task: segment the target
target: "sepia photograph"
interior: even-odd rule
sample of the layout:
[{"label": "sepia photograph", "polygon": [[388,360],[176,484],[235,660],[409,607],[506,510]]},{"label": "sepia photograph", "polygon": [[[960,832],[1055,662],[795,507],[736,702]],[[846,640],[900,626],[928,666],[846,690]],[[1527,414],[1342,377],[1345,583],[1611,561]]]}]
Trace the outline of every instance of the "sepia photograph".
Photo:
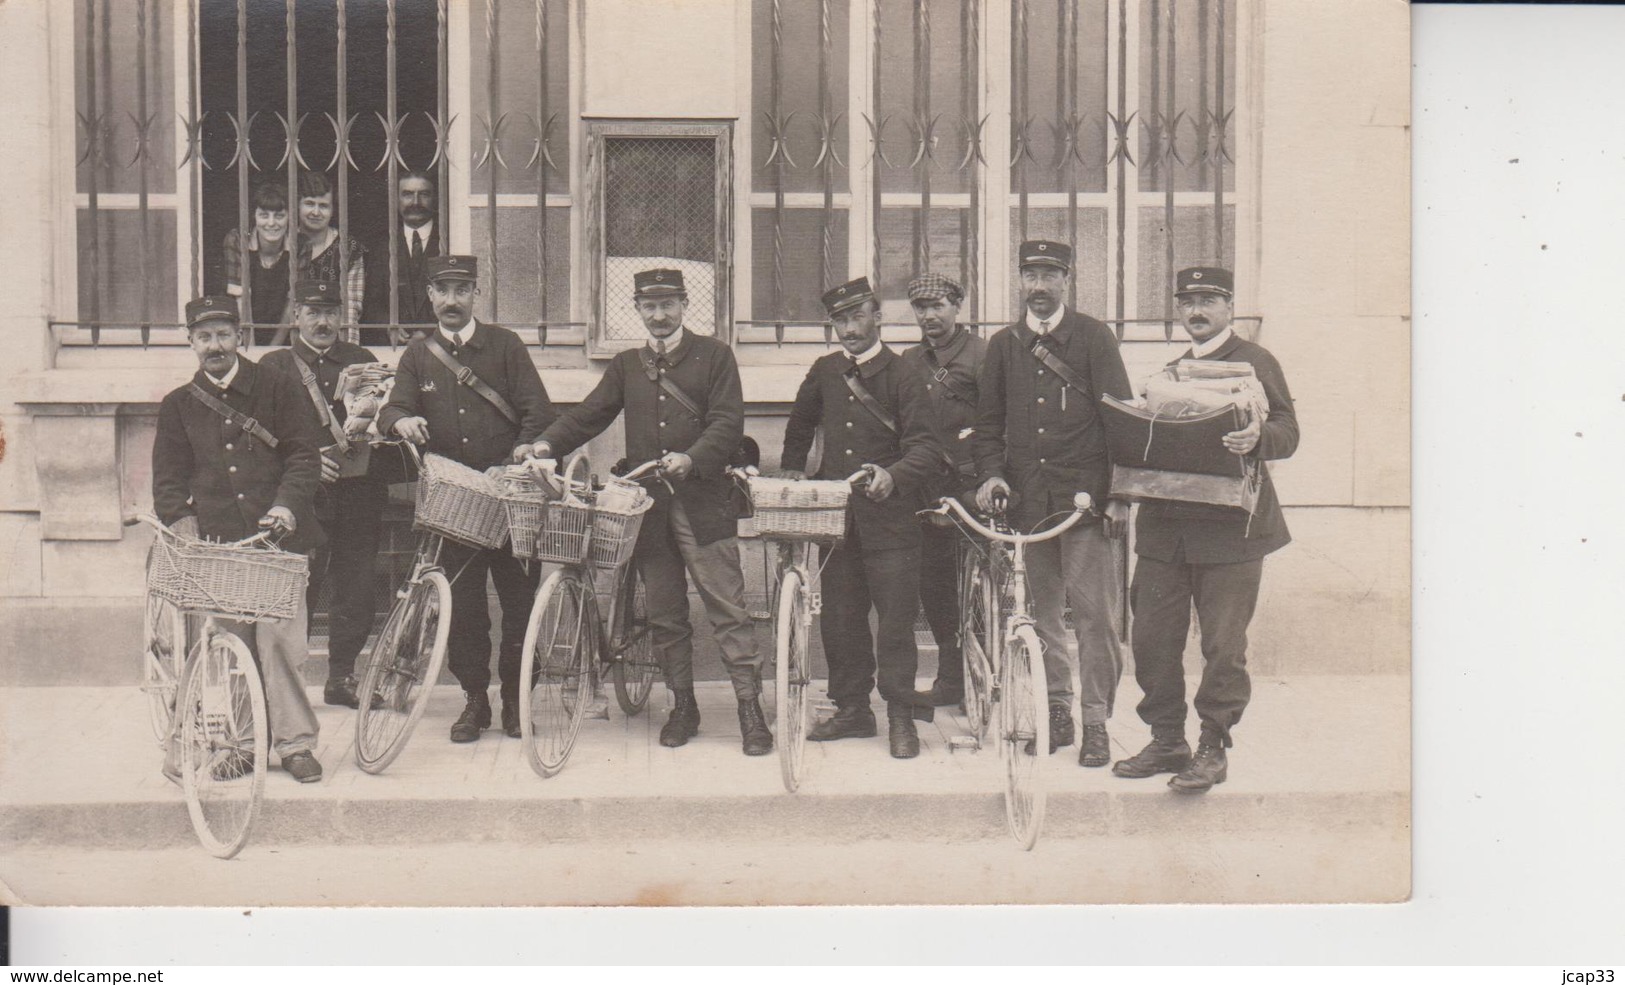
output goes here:
[{"label": "sepia photograph", "polygon": [[10,199],[0,258],[13,278],[0,411],[0,902],[23,906],[642,906],[1403,903],[1412,896],[1411,459],[1411,19],[1407,4],[1379,0],[14,0],[0,4],[4,77],[30,80],[0,101]]}]

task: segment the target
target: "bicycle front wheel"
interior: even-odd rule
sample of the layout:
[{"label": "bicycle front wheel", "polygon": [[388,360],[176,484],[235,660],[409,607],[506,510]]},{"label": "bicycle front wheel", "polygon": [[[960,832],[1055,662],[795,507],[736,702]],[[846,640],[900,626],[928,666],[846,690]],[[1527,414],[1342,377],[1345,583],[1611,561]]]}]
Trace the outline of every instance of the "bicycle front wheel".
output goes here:
[{"label": "bicycle front wheel", "polygon": [[182,784],[194,830],[204,848],[218,858],[232,858],[246,843],[261,799],[268,762],[268,720],[263,690],[257,668],[246,645],[232,633],[215,630],[199,643],[180,695],[178,714],[182,715],[180,761]]},{"label": "bicycle front wheel", "polygon": [[787,792],[796,792],[804,775],[808,708],[808,691],[811,681],[809,638],[811,628],[808,589],[801,571],[790,568],[782,577],[778,590],[775,627],[776,649],[776,692],[777,738],[782,780]]},{"label": "bicycle front wheel", "polygon": [[442,572],[432,569],[408,584],[393,608],[369,653],[358,691],[355,754],[358,767],[375,775],[389,766],[404,749],[418,720],[422,717],[446,657],[451,619],[452,599],[450,585]]},{"label": "bicycle front wheel", "polygon": [[186,652],[186,619],[171,602],[150,591],[147,595],[144,615],[141,688],[147,699],[150,723],[159,745],[164,747],[173,733],[175,710],[180,678]]},{"label": "bicycle front wheel", "polygon": [[644,587],[641,576],[634,566],[621,581],[617,599],[614,622],[608,637],[608,658],[612,664],[612,678],[618,704],[626,715],[633,716],[641,712],[649,697],[657,667],[650,635]]},{"label": "bicycle front wheel", "polygon": [[523,744],[533,770],[544,778],[556,775],[567,761],[592,698],[592,662],[598,651],[598,618],[591,585],[571,570],[553,572],[538,590],[527,629],[521,661],[520,719]]},{"label": "bicycle front wheel", "polygon": [[1001,684],[998,707],[1001,755],[1005,778],[1004,797],[1009,831],[1024,850],[1030,850],[1036,842],[1044,820],[1046,804],[1044,769],[1049,757],[1049,727],[1046,689],[1043,685],[1040,643],[1032,626],[1020,626],[1007,642],[1002,655]]},{"label": "bicycle front wheel", "polygon": [[979,745],[986,740],[993,713],[998,649],[1000,643],[997,587],[985,554],[978,550],[968,550],[962,575],[960,636],[964,663],[964,703],[969,731]]}]

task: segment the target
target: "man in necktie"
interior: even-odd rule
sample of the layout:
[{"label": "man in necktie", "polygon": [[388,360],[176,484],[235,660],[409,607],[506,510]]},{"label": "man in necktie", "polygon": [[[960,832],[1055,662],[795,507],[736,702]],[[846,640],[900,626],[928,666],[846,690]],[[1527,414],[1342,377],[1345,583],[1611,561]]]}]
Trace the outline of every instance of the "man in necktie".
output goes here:
[{"label": "man in necktie", "polygon": [[[878,727],[870,703],[876,684],[888,710],[888,745],[893,758],[913,758],[920,752],[914,719],[932,720],[931,700],[916,690],[918,656],[913,627],[919,604],[920,526],[916,513],[923,505],[926,481],[941,469],[945,453],[930,422],[931,410],[922,379],[880,341],[880,306],[866,277],[827,290],[822,298],[842,348],[816,360],[799,388],[786,429],[781,466],[796,475],[804,474],[815,433],[823,431],[823,454],[814,478],[843,480],[865,466],[874,467],[870,483],[850,498],[845,538],[828,551],[822,575],[821,633],[830,675],[829,694],[838,708],[834,716],[812,728],[807,737],[816,742],[876,736]],[[878,634],[870,634],[871,610],[877,618]]]},{"label": "man in necktie", "polygon": [[[394,434],[479,471],[521,458],[556,415],[524,342],[511,330],[472,317],[477,288],[477,257],[458,255],[427,258],[428,293],[439,329],[410,343],[400,359],[391,396],[378,418],[379,433]],[[451,728],[451,742],[474,742],[492,721],[489,697],[491,642],[486,582],[488,572],[502,605],[502,633],[498,659],[503,729],[508,736],[519,737],[518,691],[521,650],[537,578],[507,548],[481,549],[447,540],[442,550],[441,563],[454,577],[448,663],[466,694],[465,710]]]},{"label": "man in necktie", "polygon": [[[398,222],[394,231],[396,272],[393,286],[383,274],[368,279],[380,285],[369,297],[366,321],[375,324],[395,323],[404,327],[387,334],[379,328],[363,332],[363,343],[370,345],[396,344],[404,345],[412,339],[427,334],[437,321],[428,297],[426,260],[442,254],[442,236],[436,220],[437,194],[433,179],[426,172],[408,171],[399,176],[396,190]],[[396,297],[394,319],[390,318],[390,292]],[[377,263],[387,272],[388,252]]]},{"label": "man in necktie", "polygon": [[687,587],[691,577],[703,601],[736,698],[743,754],[754,756],[771,753],[774,743],[760,704],[761,662],[744,596],[735,513],[730,501],[730,483],[723,471],[741,444],[744,416],[740,377],[732,349],[711,337],[697,335],[683,326],[688,301],[681,271],[656,268],[635,274],[633,304],[648,333],[648,344],[617,354],[589,396],[547,428],[533,452],[539,458],[563,457],[603,431],[624,411],[627,459],[634,464],[658,459],[669,485],[654,483],[655,505],[645,517],[633,559],[645,589],[652,645],[659,658],[674,705],[659,735],[662,746],[681,747],[699,732],[700,718],[693,685],[691,628]]},{"label": "man in necktie", "polygon": [[[1038,634],[1043,644],[1050,709],[1050,752],[1075,742],[1073,668],[1077,666],[1083,735],[1079,765],[1097,768],[1111,762],[1107,728],[1122,670],[1121,649],[1113,618],[1120,590],[1111,538],[1124,536],[1128,515],[1127,504],[1106,500],[1111,468],[1098,403],[1107,394],[1126,400],[1132,395],[1114,333],[1100,321],[1064,306],[1071,282],[1072,249],[1065,244],[1040,240],[1021,243],[1018,260],[1026,310],[1022,319],[1000,330],[990,341],[980,377],[977,420],[972,442],[981,482],[975,499],[984,512],[1007,500],[1011,525],[1027,532],[1052,525],[1070,512],[1074,494],[1085,491],[1104,514],[1103,522],[1084,522],[1059,538],[1030,546],[1026,555]],[[1075,662],[1070,653],[1064,620],[1069,603],[1078,654]]]},{"label": "man in necktie", "polygon": [[[172,391],[161,402],[152,459],[154,511],[162,522],[189,536],[229,542],[247,538],[267,528],[282,532],[281,548],[305,554],[325,539],[311,506],[321,473],[317,422],[298,383],[239,354],[238,304],[234,297],[197,298],[186,305],[189,340],[201,366],[190,383]],[[272,741],[284,769],[301,783],[321,780],[322,769],[314,754],[319,728],[299,673],[308,655],[306,639],[307,612],[303,598],[293,618],[248,624],[221,619],[221,627],[236,634],[252,650],[263,680]],[[245,431],[244,418],[258,423]]]}]

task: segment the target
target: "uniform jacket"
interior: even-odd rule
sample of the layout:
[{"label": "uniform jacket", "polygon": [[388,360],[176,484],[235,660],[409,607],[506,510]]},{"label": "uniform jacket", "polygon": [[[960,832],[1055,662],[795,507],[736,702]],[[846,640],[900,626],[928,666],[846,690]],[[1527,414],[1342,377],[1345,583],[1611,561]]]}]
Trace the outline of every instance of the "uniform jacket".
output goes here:
[{"label": "uniform jacket", "polygon": [[1107,445],[1097,403],[1106,394],[1127,400],[1132,393],[1113,332],[1100,321],[1069,309],[1050,333],[1051,351],[1089,383],[1090,393],[1080,395],[1030,353],[1035,334],[1022,321],[1001,329],[989,342],[981,374],[977,423],[972,442],[981,478],[1001,477],[1012,487],[1011,519],[1026,531],[1054,513],[1069,511],[1076,491],[1091,494],[1097,510],[1104,508],[1110,473]]},{"label": "uniform jacket", "polygon": [[[662,358],[664,374],[697,405],[703,414],[698,419],[648,377],[643,359],[654,355],[647,346],[618,353],[586,400],[550,425],[542,436],[561,458],[602,431],[624,410],[628,461],[635,466],[675,451],[692,457],[694,467],[688,479],[672,484],[700,544],[708,544],[737,534],[737,521],[729,500],[730,481],[722,474],[742,437],[744,416],[740,376],[735,358],[727,344],[685,330],[679,343]],[[653,483],[656,502],[651,520],[658,520],[669,507],[669,496],[663,483]],[[645,522],[645,529],[664,530],[665,523]]]},{"label": "uniform jacket", "polygon": [[[440,254],[440,222],[434,222],[434,228],[424,243],[421,259],[413,262],[410,238],[404,232],[403,224],[397,221],[394,231],[396,237],[397,275],[396,287],[398,324],[435,324],[436,318],[426,292],[427,282],[425,267],[427,259]],[[389,321],[389,255],[386,243],[383,249],[372,251],[369,257],[367,309],[363,319],[369,323],[386,325]]]},{"label": "uniform jacket", "polygon": [[860,491],[852,495],[848,523],[855,526],[865,549],[910,548],[919,544],[919,523],[915,514],[923,505],[926,483],[939,470],[946,454],[931,425],[931,406],[921,379],[905,367],[901,358],[885,348],[858,369],[863,386],[897,421],[898,434],[889,430],[855,398],[843,379],[853,360],[842,350],[817,359],[799,388],[787,426],[781,467],[804,472],[815,431],[821,427],[825,438],[821,466],[814,479],[845,479],[866,463],[885,467],[896,481],[896,490],[885,501],[874,502]]},{"label": "uniform jacket", "polygon": [[413,341],[399,359],[391,398],[379,416],[379,433],[390,434],[400,418],[422,415],[428,423],[429,441],[425,450],[446,456],[480,471],[508,461],[516,444],[535,441],[556,416],[533,362],[519,336],[502,326],[471,322],[478,325],[468,344],[459,350],[444,332],[438,330],[433,337],[460,362],[508,401],[521,420],[516,427],[472,388],[459,382],[454,374],[426,348],[426,338]]},{"label": "uniform jacket", "polygon": [[169,526],[186,516],[196,515],[202,537],[224,541],[242,540],[259,532],[258,521],[275,505],[293,511],[297,530],[280,544],[285,549],[304,552],[321,545],[325,538],[313,512],[313,497],[320,482],[319,435],[306,393],[299,384],[238,354],[239,370],[223,395],[200,368],[192,380],[242,414],[252,418],[279,440],[274,450],[194,397],[189,384],[171,391],[161,402],[153,456],[153,492],[155,513]]},{"label": "uniform jacket", "polygon": [[[950,456],[944,473],[928,492],[931,496],[952,495],[974,485],[978,474],[971,439],[976,420],[980,372],[989,343],[960,326],[957,336],[944,349],[932,350],[925,341],[904,351],[901,358],[907,368],[921,376],[931,408],[931,420],[939,440]],[[935,355],[935,366],[929,356]]]},{"label": "uniform jacket", "polygon": [[[1234,563],[1258,559],[1286,545],[1291,540],[1267,467],[1261,464],[1261,491],[1253,516],[1234,508],[1168,501],[1146,501],[1140,505],[1136,525],[1136,554],[1171,563]],[[1278,362],[1266,349],[1237,336],[1202,359],[1252,363],[1268,399],[1269,411],[1257,445],[1249,455],[1261,462],[1291,457],[1299,443],[1299,431],[1290,390]],[[1182,358],[1192,358],[1189,350]]]},{"label": "uniform jacket", "polygon": [[[337,396],[337,386],[343,367],[354,364],[377,362],[377,357],[368,349],[341,339],[324,353],[318,353],[295,336],[295,340],[289,347],[272,350],[260,360],[263,367],[275,370],[296,382],[306,397],[306,404],[315,416],[319,439],[323,448],[335,443],[329,428],[323,424],[305,386],[297,363],[302,363],[312,370],[333,420],[342,428],[348,416],[344,401]],[[375,465],[368,475],[339,479],[338,483],[353,483],[381,477],[386,470]],[[380,462],[384,456],[375,453],[372,462]],[[324,484],[322,490],[333,488]]]}]

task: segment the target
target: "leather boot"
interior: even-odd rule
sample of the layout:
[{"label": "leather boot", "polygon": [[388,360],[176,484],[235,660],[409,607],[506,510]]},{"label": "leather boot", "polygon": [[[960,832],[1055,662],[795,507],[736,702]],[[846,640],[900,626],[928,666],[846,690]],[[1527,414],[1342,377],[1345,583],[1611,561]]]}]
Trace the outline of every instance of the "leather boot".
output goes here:
[{"label": "leather boot", "polygon": [[1194,758],[1188,767],[1170,779],[1169,786],[1178,793],[1203,793],[1227,779],[1227,760],[1225,751],[1221,740],[1204,735],[1200,741]]},{"label": "leather boot", "polygon": [[765,720],[758,696],[747,700],[742,699],[738,701],[738,710],[742,741],[742,752],[748,756],[759,756],[768,754],[773,751],[774,740]]},{"label": "leather boot", "polygon": [[1186,769],[1191,763],[1191,748],[1182,735],[1153,736],[1152,741],[1133,757],[1119,761],[1112,766],[1112,773],[1116,776],[1126,778],[1145,778],[1164,772],[1177,773]]},{"label": "leather boot", "polygon": [[477,692],[466,692],[466,702],[464,710],[451,728],[450,738],[453,743],[466,743],[476,741],[480,736],[481,731],[490,726],[493,719],[488,695],[484,690]]},{"label": "leather boot", "polygon": [[1110,743],[1107,728],[1104,723],[1084,725],[1079,760],[1080,766],[1092,768],[1105,767],[1110,761]]},{"label": "leather boot", "polygon": [[812,741],[832,741],[847,738],[864,738],[877,736],[877,727],[875,717],[871,709],[866,705],[853,705],[839,708],[832,717],[815,725],[808,733],[807,738]]},{"label": "leather boot", "polygon": [[893,758],[906,759],[918,757],[920,749],[919,739],[914,723],[913,707],[900,703],[891,703],[888,707],[890,753]]},{"label": "leather boot", "polygon": [[358,682],[354,674],[328,679],[324,687],[324,701],[326,705],[357,708],[359,704],[357,692]]},{"label": "leather boot", "polygon": [[1050,720],[1049,753],[1052,754],[1060,748],[1072,745],[1075,740],[1074,721],[1069,707],[1052,703],[1049,710]]},{"label": "leather boot", "polygon": [[673,691],[674,704],[666,722],[660,732],[659,741],[662,746],[670,748],[681,747],[699,731],[700,716],[692,687]]},{"label": "leather boot", "polygon": [[504,734],[513,738],[522,738],[522,733],[520,719],[520,712],[518,700],[504,698],[501,709],[501,723]]}]

